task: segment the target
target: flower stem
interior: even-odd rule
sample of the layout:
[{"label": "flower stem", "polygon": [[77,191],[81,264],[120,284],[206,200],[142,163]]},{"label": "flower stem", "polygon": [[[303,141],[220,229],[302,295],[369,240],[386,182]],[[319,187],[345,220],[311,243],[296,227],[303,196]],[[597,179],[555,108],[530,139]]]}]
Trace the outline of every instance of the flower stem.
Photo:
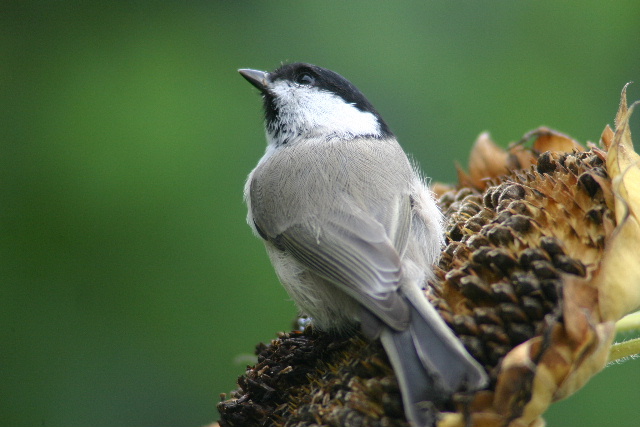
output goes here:
[{"label": "flower stem", "polygon": [[615,344],[611,347],[609,357],[607,363],[609,364],[613,362],[621,361],[626,358],[640,355],[640,338],[630,340]]}]

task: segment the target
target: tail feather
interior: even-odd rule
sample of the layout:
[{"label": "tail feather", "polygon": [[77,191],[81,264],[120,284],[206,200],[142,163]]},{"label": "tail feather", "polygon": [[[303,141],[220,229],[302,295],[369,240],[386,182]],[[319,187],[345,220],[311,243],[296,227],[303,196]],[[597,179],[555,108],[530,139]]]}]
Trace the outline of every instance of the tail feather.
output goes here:
[{"label": "tail feather", "polygon": [[433,308],[422,295],[406,295],[411,303],[411,326],[402,332],[386,327],[381,331],[380,338],[398,379],[407,418],[414,426],[434,426],[436,419],[436,411],[434,405],[447,400],[455,391],[473,390],[485,387],[488,381],[485,371],[469,354]]},{"label": "tail feather", "polygon": [[380,336],[381,341],[397,377],[402,397],[406,418],[414,427],[431,427],[435,425],[437,412],[433,404],[441,401],[443,397],[442,388],[438,383],[438,379],[424,368],[418,354],[415,350],[410,330],[396,331],[385,327]]},{"label": "tail feather", "polygon": [[488,383],[488,377],[483,367],[467,352],[462,343],[456,336],[425,297],[420,289],[405,289],[404,292],[412,307],[410,329],[415,348],[424,366],[427,370],[435,371],[442,378],[444,387],[450,392],[455,392],[463,389],[472,390],[484,388]]}]

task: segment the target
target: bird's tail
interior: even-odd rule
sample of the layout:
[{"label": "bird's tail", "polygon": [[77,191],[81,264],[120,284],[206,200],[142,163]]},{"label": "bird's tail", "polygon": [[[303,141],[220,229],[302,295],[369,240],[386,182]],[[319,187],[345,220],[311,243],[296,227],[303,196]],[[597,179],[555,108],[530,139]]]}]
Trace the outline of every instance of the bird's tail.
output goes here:
[{"label": "bird's tail", "polygon": [[431,426],[435,425],[436,417],[435,404],[445,401],[456,391],[481,389],[487,385],[488,377],[479,363],[473,359],[422,294],[408,295],[405,289],[405,294],[411,305],[411,323],[408,329],[400,331],[385,327],[380,334],[381,341],[398,379],[407,419],[416,427]]}]

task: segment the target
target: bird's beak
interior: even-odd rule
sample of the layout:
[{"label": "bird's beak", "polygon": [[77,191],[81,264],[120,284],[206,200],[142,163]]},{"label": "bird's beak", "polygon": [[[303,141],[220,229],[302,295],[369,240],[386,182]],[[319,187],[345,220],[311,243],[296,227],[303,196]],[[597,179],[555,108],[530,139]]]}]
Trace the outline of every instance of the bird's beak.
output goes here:
[{"label": "bird's beak", "polygon": [[268,84],[268,73],[262,71],[250,69],[239,69],[238,72],[249,82],[254,86],[260,90],[264,92],[267,88]]}]

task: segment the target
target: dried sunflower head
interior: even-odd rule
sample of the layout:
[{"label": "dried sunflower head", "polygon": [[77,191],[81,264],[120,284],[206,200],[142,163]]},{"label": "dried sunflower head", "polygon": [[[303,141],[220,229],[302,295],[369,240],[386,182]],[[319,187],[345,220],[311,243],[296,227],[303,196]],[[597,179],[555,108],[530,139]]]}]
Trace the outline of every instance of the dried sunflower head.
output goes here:
[{"label": "dried sunflower head", "polygon": [[[567,136],[544,127],[529,133],[506,151],[498,147],[483,133],[473,147],[468,174],[458,168],[458,186],[434,185],[447,220],[447,244],[433,280],[427,284],[427,296],[470,353],[483,365],[492,379],[488,389],[469,394],[459,394],[438,408],[441,414],[438,427],[497,426],[544,426],[542,414],[552,402],[572,394],[605,365],[614,333],[614,323],[625,314],[640,308],[640,267],[635,246],[640,237],[640,158],[633,150],[628,124],[633,107],[628,109],[624,92],[614,131],[606,127],[599,148],[590,143],[586,148]],[[220,402],[221,426],[301,426],[324,425],[357,426],[406,426],[397,384],[381,346],[352,336],[331,336],[308,329],[282,335],[268,346],[258,346],[259,364],[249,367],[232,399]]]},{"label": "dried sunflower head", "polygon": [[[572,394],[605,365],[614,333],[614,322],[640,306],[640,266],[632,249],[640,237],[638,222],[640,174],[628,127],[629,114],[624,91],[615,134],[607,126],[601,138],[602,150],[592,145],[588,151],[566,136],[544,128],[525,136],[536,138],[530,150],[514,144],[506,153],[487,157],[503,160],[482,171],[485,178],[479,179],[472,159],[470,173],[460,175],[465,185],[442,195],[441,200],[447,209],[449,243],[441,260],[437,280],[430,284],[430,295],[434,304],[474,357],[483,363],[492,378],[491,387],[472,396],[458,396],[456,411],[444,413],[438,426],[544,426],[541,415],[552,402]],[[474,149],[483,153],[499,150],[483,135]]]}]

